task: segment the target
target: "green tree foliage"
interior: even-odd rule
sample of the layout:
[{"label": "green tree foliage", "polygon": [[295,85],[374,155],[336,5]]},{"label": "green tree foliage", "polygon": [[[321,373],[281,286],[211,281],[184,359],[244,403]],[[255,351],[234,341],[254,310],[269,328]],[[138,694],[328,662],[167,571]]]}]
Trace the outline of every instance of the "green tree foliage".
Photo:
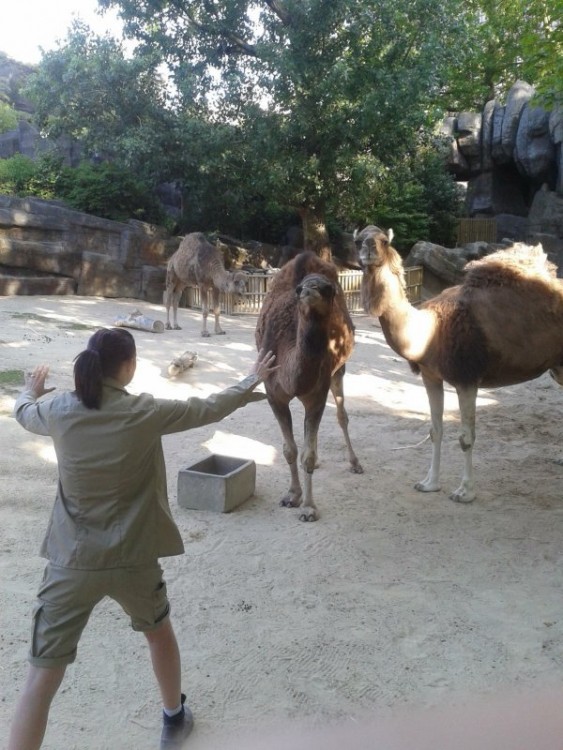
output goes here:
[{"label": "green tree foliage", "polygon": [[61,198],[71,207],[105,218],[121,221],[126,221],[131,218],[149,221],[159,221],[163,218],[145,185],[129,172],[112,163],[106,162],[96,165],[83,161],[77,168],[66,168],[62,170],[57,187],[57,196]]},{"label": "green tree foliage", "polygon": [[21,154],[17,154],[10,158],[0,160],[0,193],[11,195],[23,196],[33,194],[32,184],[36,171],[36,166],[32,159]]},{"label": "green tree foliage", "polygon": [[183,218],[180,229],[185,232],[198,230],[204,227],[241,237],[270,241],[278,241],[290,219],[290,213],[276,200],[263,194],[255,178],[256,170],[253,150],[248,144],[240,127],[207,120],[180,116],[179,127],[185,147],[178,156],[178,165],[181,169],[185,195]]},{"label": "green tree foliage", "polygon": [[0,101],[0,134],[17,128],[18,122],[18,117],[16,112],[12,106],[6,102]]},{"label": "green tree foliage", "polygon": [[535,85],[539,102],[550,108],[556,105],[563,105],[563,2],[559,0],[532,0],[525,3],[523,9],[527,19],[533,19],[533,23],[527,23],[522,38],[523,77]]},{"label": "green tree foliage", "polygon": [[444,100],[446,108],[452,110],[480,110],[487,100],[503,97],[517,79],[525,80],[536,88],[539,101],[550,106],[563,98],[563,3],[559,0],[467,0],[457,17],[465,42],[459,48],[445,91]]},{"label": "green tree foliage", "polygon": [[[348,229],[370,222],[393,227],[400,247],[422,237],[449,244],[461,201],[430,134],[446,110],[479,110],[490,97],[502,97],[518,77],[526,80],[537,88],[539,101],[550,106],[560,101],[563,83],[562,0],[386,0],[149,0],[98,0],[101,7],[117,6],[124,17],[127,33],[139,43],[134,55],[126,57],[122,42],[93,35],[87,27],[77,22],[60,48],[45,55],[28,89],[37,108],[36,119],[44,134],[55,138],[64,133],[80,140],[85,158],[110,162],[122,174],[121,190],[127,189],[129,176],[135,174],[130,204],[133,215],[155,216],[154,208],[139,195],[170,179],[184,186],[183,229],[215,228],[243,236],[277,241],[289,216],[301,217],[311,246],[320,251],[327,240],[327,224]],[[91,201],[85,188],[70,190],[64,168],[44,162],[32,181],[23,179],[24,163],[18,165],[10,185],[48,195],[67,189],[66,198],[108,214],[109,206],[97,192],[98,171],[91,169]],[[173,99],[160,71],[162,60],[167,62],[176,86]]]},{"label": "green tree foliage", "polygon": [[111,161],[136,174],[147,183],[155,185],[169,178],[178,144],[175,124],[165,83],[158,70],[159,61],[150,55],[126,57],[121,42],[109,37],[97,37],[83,23],[75,22],[64,44],[56,50],[45,54],[35,74],[30,77],[26,90],[35,107],[34,120],[44,134],[53,139],[66,135],[79,141],[86,157]]},{"label": "green tree foliage", "polygon": [[33,196],[49,200],[61,200],[72,208],[105,218],[122,221],[132,218],[157,223],[164,223],[165,218],[151,190],[129,171],[111,163],[93,164],[84,161],[76,168],[64,166],[61,158],[54,153],[46,153],[35,161],[19,153],[8,159],[0,159],[0,193],[22,197]]},{"label": "green tree foliage", "polygon": [[184,113],[210,123],[229,123],[231,132],[223,131],[225,150],[231,138],[231,150],[223,163],[237,163],[246,196],[251,192],[267,205],[272,203],[300,212],[310,245],[319,251],[327,240],[325,218],[341,213],[341,207],[362,203],[370,216],[377,215],[382,186],[404,161],[404,155],[411,152],[419,132],[429,130],[440,114],[433,104],[444,85],[444,74],[458,36],[454,0],[305,0],[145,0],[100,0],[100,5],[119,7],[128,31],[148,49],[159,49],[172,69],[181,96]]}]

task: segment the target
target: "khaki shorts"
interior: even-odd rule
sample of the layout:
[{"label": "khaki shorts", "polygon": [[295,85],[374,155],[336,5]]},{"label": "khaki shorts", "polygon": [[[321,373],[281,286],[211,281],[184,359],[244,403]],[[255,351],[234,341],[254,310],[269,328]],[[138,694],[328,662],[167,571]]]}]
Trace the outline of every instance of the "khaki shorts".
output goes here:
[{"label": "khaki shorts", "polygon": [[95,606],[107,596],[119,603],[125,612],[130,616],[132,628],[137,631],[149,631],[157,628],[166,620],[170,610],[165,583],[162,577],[162,568],[158,563],[149,566],[100,570],[81,570],[55,566],[50,563],[46,566],[33,614],[31,645],[28,659],[32,665],[40,667],[56,667],[72,663],[76,659],[77,646],[83,631]]}]

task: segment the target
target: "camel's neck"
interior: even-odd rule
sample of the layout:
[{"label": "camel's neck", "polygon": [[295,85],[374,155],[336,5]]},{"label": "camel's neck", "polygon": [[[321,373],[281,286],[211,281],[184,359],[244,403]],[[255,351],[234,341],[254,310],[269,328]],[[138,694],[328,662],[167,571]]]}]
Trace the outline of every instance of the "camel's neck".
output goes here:
[{"label": "camel's neck", "polygon": [[423,357],[434,332],[435,318],[431,311],[419,310],[412,306],[408,300],[403,281],[401,277],[386,267],[382,267],[369,275],[363,288],[364,304],[370,313],[378,316],[387,342],[396,353],[410,361],[418,362]]},{"label": "camel's neck", "polygon": [[328,320],[312,316],[304,316],[300,315],[298,321],[296,341],[290,357],[291,362],[289,366],[283,366],[292,383],[287,383],[287,392],[297,396],[309,393],[323,380],[329,381],[332,369],[332,358],[329,353],[329,339]]},{"label": "camel's neck", "polygon": [[213,269],[212,277],[213,285],[221,291],[228,291],[231,283],[232,274],[228,271],[219,265]]},{"label": "camel's neck", "polygon": [[403,309],[389,308],[379,318],[386,341],[395,352],[409,361],[420,362],[427,350],[435,328],[435,317],[431,311],[417,310],[408,303]]}]

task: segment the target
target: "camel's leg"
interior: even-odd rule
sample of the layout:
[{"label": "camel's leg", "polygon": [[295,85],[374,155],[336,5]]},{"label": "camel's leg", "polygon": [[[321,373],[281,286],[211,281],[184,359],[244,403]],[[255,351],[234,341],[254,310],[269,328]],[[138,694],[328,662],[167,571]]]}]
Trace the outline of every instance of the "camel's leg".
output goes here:
[{"label": "camel's leg", "polygon": [[220,335],[224,335],[225,331],[221,329],[219,321],[221,311],[220,298],[220,291],[213,286],[212,292],[213,308],[214,319],[215,317],[214,330],[215,334]]},{"label": "camel's leg", "polygon": [[348,451],[348,454],[352,473],[363,473],[363,469],[352,447],[348,431],[349,418],[345,409],[344,404],[343,379],[345,371],[344,365],[332,376],[330,386],[332,394],[336,404],[338,422],[342,430]]},{"label": "camel's leg", "polygon": [[423,375],[423,380],[429,402],[431,418],[431,426],[430,435],[432,443],[432,457],[430,467],[426,476],[423,480],[415,484],[415,489],[424,492],[436,491],[440,490],[439,478],[440,472],[441,448],[443,433],[443,421],[444,397],[443,382],[439,380],[434,380]]},{"label": "camel's leg", "polygon": [[461,484],[449,497],[456,502],[471,503],[475,498],[474,476],[472,456],[475,437],[477,386],[457,387],[461,418],[461,433],[459,439],[461,448],[464,453],[465,463]]},{"label": "camel's leg", "polygon": [[165,307],[166,311],[166,319],[165,328],[169,331],[172,327],[170,321],[170,308],[172,303],[173,295],[173,287],[167,286],[163,294],[163,303]]},{"label": "camel's leg", "polygon": [[291,411],[288,404],[282,403],[276,403],[269,399],[269,403],[281,429],[283,438],[283,453],[286,461],[290,469],[291,479],[290,487],[287,492],[280,500],[280,505],[286,507],[297,507],[301,505],[302,499],[302,490],[299,478],[297,461],[298,455],[298,451],[293,432]]},{"label": "camel's leg", "polygon": [[313,473],[317,464],[317,441],[318,431],[326,403],[326,396],[320,405],[315,405],[311,407],[305,404],[304,435],[304,443],[301,455],[301,463],[304,473],[304,484],[303,503],[300,510],[299,519],[302,521],[314,521],[318,519],[318,512],[313,499],[313,492],[312,481]]},{"label": "camel's leg", "polygon": [[[166,319],[165,328],[169,330],[172,329],[181,330],[181,328],[178,324],[177,319],[177,315],[179,303],[183,290],[184,289],[174,286],[168,286],[164,293],[164,302],[166,309]],[[173,325],[170,324],[170,308],[172,305],[173,321]]]},{"label": "camel's leg", "polygon": [[200,287],[200,295],[202,311],[202,326],[201,337],[210,337],[210,334],[207,329],[207,321],[209,308],[208,301],[208,291],[206,288]]},{"label": "camel's leg", "polygon": [[182,295],[183,289],[175,289],[172,302],[173,308],[173,328],[176,330],[182,330],[178,323],[177,319],[179,303]]}]

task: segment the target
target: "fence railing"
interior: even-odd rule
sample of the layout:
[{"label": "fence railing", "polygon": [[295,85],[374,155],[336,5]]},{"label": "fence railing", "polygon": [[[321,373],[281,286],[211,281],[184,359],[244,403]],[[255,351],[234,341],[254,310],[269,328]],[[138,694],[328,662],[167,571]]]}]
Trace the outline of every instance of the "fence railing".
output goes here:
[{"label": "fence railing", "polygon": [[497,226],[495,218],[463,218],[459,220],[457,230],[457,245],[460,246],[471,242],[484,241],[493,243],[497,241]]},{"label": "fence railing", "polygon": [[[247,289],[240,297],[224,293],[220,295],[221,312],[228,315],[249,314],[258,314],[271,282],[275,275],[275,271],[271,273],[258,273],[248,274]],[[361,287],[362,271],[346,270],[338,273],[338,278],[344,293],[349,313],[364,313],[361,302]],[[405,268],[407,295],[413,305],[422,299],[423,268],[419,266]],[[201,309],[201,300],[199,287],[188,287],[182,296],[179,306],[197,309]]]}]

